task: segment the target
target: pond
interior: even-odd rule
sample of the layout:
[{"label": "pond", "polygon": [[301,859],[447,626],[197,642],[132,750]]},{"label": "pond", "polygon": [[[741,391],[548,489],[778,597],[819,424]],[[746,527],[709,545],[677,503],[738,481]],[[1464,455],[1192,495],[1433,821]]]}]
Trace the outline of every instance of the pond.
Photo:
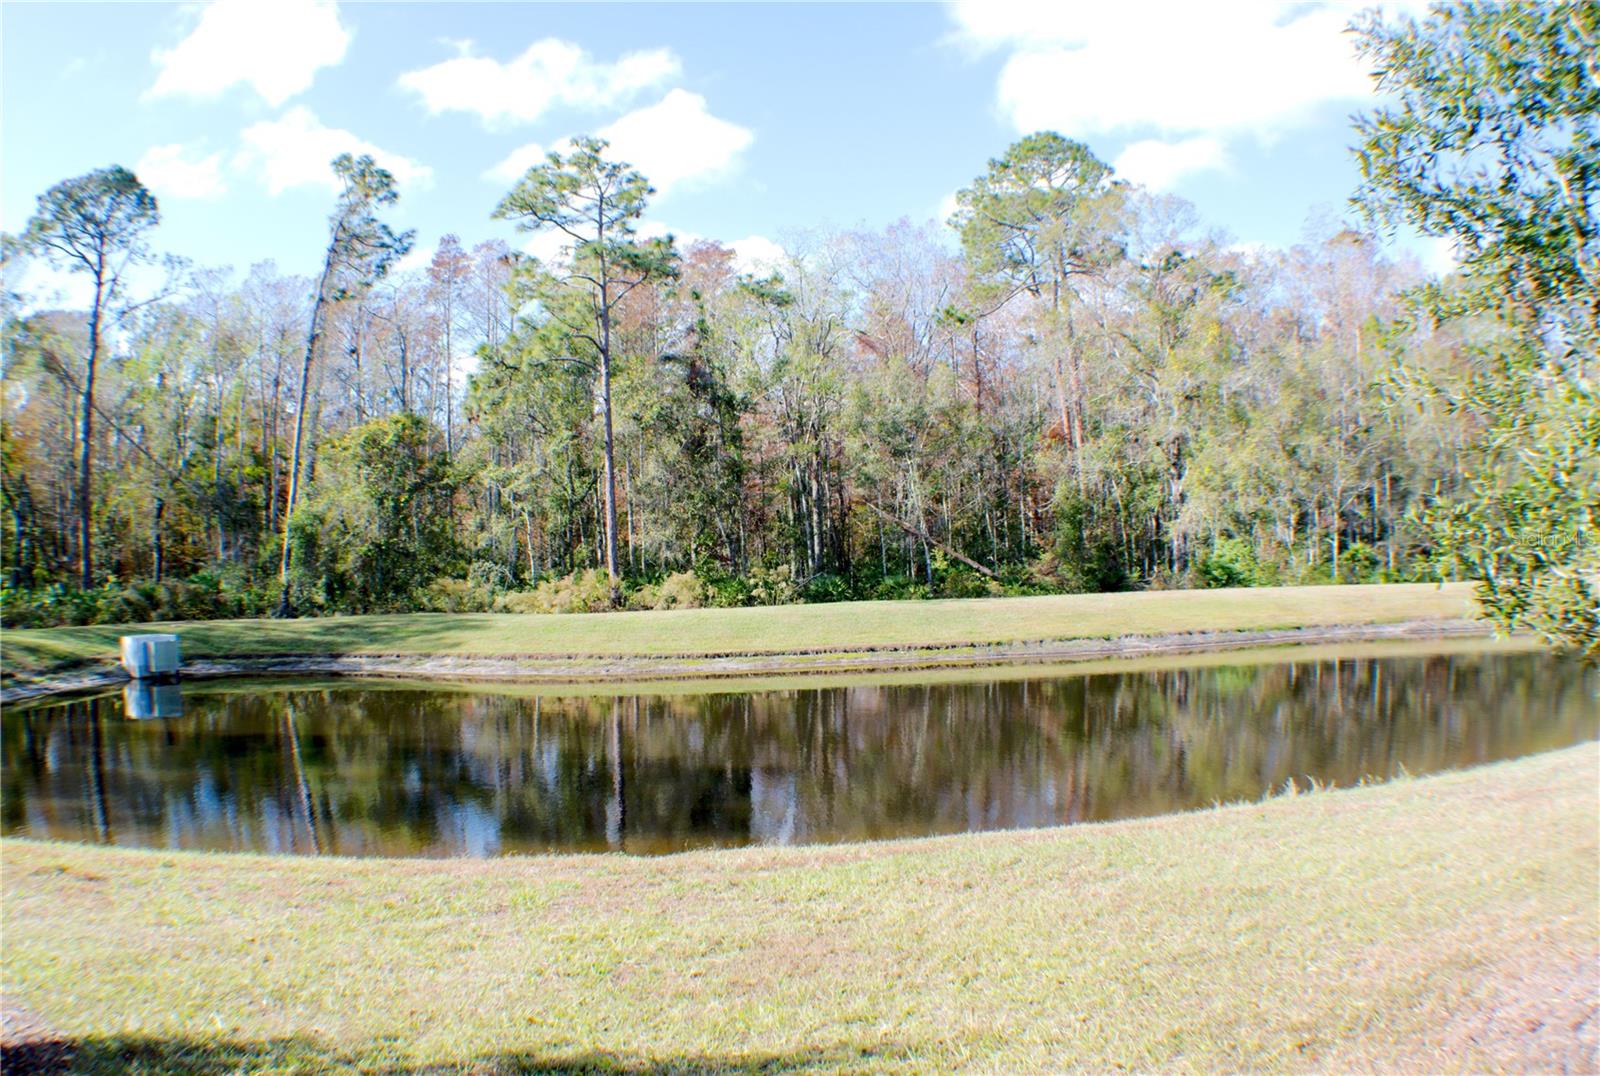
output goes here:
[{"label": "pond", "polygon": [[539,695],[517,688],[446,688],[362,681],[197,683],[10,709],[0,719],[0,832],[145,847],[352,855],[478,856],[549,851],[672,852],[701,847],[846,841],[1057,825],[1157,814],[1261,797],[1290,783],[1341,785],[1478,764],[1571,745],[1600,735],[1600,672],[1538,652],[1494,650],[1416,656],[1265,656],[1173,665],[990,674],[991,679],[601,697]]}]

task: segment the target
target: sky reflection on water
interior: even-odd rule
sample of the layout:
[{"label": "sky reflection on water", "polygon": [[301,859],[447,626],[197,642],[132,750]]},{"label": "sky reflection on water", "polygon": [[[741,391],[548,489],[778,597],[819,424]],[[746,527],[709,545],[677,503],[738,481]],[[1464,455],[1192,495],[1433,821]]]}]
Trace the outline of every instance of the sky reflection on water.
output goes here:
[{"label": "sky reflection on water", "polygon": [[1600,673],[1540,653],[1487,653],[1139,670],[1047,679],[614,698],[524,697],[355,682],[333,686],[192,684],[9,711],[0,720],[0,829],[5,833],[136,846],[354,855],[480,856],[541,851],[672,852],[696,847],[845,841],[1052,825],[1163,813],[1260,796],[1292,779],[1337,784],[1472,765],[1570,745],[1600,735]]}]

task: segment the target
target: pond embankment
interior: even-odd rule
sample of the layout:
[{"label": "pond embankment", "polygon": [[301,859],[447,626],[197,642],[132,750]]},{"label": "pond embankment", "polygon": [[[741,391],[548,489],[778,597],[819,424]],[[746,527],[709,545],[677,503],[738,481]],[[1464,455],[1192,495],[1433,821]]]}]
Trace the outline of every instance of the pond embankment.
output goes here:
[{"label": "pond embankment", "polygon": [[[1102,659],[1171,656],[1252,649],[1380,642],[1491,639],[1492,627],[1480,620],[1421,620],[1390,624],[1338,625],[1258,631],[1188,632],[1100,639],[1071,639],[933,648],[864,648],[857,651],[659,656],[581,654],[501,656],[390,654],[295,654],[186,661],[181,674],[190,679],[287,676],[371,677],[422,680],[519,682],[546,685],[641,684],[685,681],[981,669],[1005,666],[1041,666]],[[0,688],[0,704],[116,687],[129,679],[119,666],[99,666]]]}]

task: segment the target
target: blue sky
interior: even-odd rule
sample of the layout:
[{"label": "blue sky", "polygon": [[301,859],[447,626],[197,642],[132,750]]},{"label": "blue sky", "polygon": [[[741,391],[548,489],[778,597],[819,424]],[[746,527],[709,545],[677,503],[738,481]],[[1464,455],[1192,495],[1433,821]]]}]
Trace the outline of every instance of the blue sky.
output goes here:
[{"label": "blue sky", "polygon": [[1019,135],[1047,126],[1086,143],[1128,177],[1193,200],[1204,220],[1244,244],[1289,245],[1300,237],[1309,214],[1340,213],[1356,181],[1348,116],[1372,102],[1370,84],[1341,29],[1358,6],[1322,4],[1072,3],[603,5],[326,3],[316,0],[226,0],[214,5],[7,3],[1,11],[0,227],[16,231],[50,183],[114,162],[134,168],[162,201],[157,247],[208,265],[246,266],[270,258],[284,271],[310,272],[320,260],[331,193],[327,161],[342,147],[371,150],[402,180],[396,223],[415,228],[424,253],[447,231],[468,241],[513,234],[488,215],[530,156],[574,134],[606,132],[661,188],[650,215],[656,227],[737,244],[753,256],[798,229],[935,219],[951,195]]}]

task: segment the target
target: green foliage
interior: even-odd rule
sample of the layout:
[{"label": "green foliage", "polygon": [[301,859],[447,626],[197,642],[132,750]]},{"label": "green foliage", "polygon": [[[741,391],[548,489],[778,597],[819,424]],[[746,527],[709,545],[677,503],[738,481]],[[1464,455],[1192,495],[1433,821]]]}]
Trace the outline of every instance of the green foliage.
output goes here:
[{"label": "green foliage", "polygon": [[810,578],[798,592],[799,601],[822,603],[851,600],[855,596],[849,581],[845,577],[829,572],[823,572]]},{"label": "green foliage", "polygon": [[[1378,216],[1463,239],[1464,273],[1413,294],[1412,320],[1385,337],[1417,275],[1362,231],[1318,227],[1293,249],[1245,254],[1221,245],[1187,203],[1119,182],[1087,146],[1045,131],[1017,140],[958,195],[959,254],[929,226],[804,237],[763,280],[747,277],[729,248],[640,238],[649,181],[592,138],[539,162],[504,196],[496,215],[568,248],[542,261],[490,244],[470,256],[448,243],[429,274],[393,272],[411,238],[377,219],[396,199],[395,179],[368,159],[342,156],[325,273],[316,290],[260,270],[234,289],[223,274],[194,274],[192,292],[129,312],[101,374],[95,436],[82,437],[82,365],[91,318],[57,311],[6,322],[0,510],[6,617],[85,622],[222,602],[126,587],[47,591],[94,546],[101,578],[173,577],[220,565],[251,588],[278,568],[304,612],[598,608],[593,571],[604,572],[610,607],[742,606],[835,601],[1479,575],[1506,621],[1580,632],[1594,605],[1595,402],[1592,333],[1593,89],[1572,51],[1594,35],[1588,10],[1504,10],[1466,4],[1422,23],[1364,30],[1393,106],[1362,127],[1369,199]],[[463,401],[454,396],[452,334],[478,353]],[[78,449],[111,445],[119,466],[89,475]],[[85,544],[78,505],[96,506]]]},{"label": "green foliage", "polygon": [[[565,257],[544,266],[533,260],[521,265],[511,281],[515,305],[538,310],[523,325],[524,368],[560,363],[587,376],[594,399],[603,461],[601,531],[612,606],[621,602],[613,386],[620,356],[614,337],[614,322],[628,296],[647,285],[673,278],[677,272],[677,256],[670,237],[639,241],[635,231],[652,191],[642,174],[625,163],[605,158],[606,141],[584,136],[574,140],[566,156],[551,151],[545,162],[530,169],[494,210],[495,219],[514,221],[520,231],[553,233],[565,243]],[[557,436],[570,436],[570,429],[561,429]]]},{"label": "green foliage", "polygon": [[235,573],[201,571],[185,579],[170,579],[160,583],[137,581],[124,584],[112,580],[89,591],[59,583],[31,590],[0,585],[0,627],[19,628],[104,624],[129,624],[165,621],[226,619],[263,616],[271,609],[274,595],[270,589],[252,584]]},{"label": "green foliage", "polygon": [[565,576],[541,581],[530,590],[501,595],[494,603],[494,610],[498,612],[556,614],[600,612],[612,607],[610,584],[605,572],[592,568]]},{"label": "green foliage", "polygon": [[326,257],[326,273],[319,300],[337,302],[360,297],[387,274],[397,261],[408,253],[414,241],[414,231],[396,232],[376,215],[379,209],[393,206],[400,196],[393,175],[367,155],[357,157],[345,152],[331,163],[340,188],[336,206],[330,222],[330,242]]},{"label": "green foliage", "polygon": [[1003,593],[1002,589],[965,565],[950,563],[948,558],[941,553],[935,555],[935,574],[937,595],[942,598],[972,598],[990,596],[998,592]]},{"label": "green foliage", "polygon": [[306,414],[310,396],[312,370],[322,341],[328,333],[328,320],[341,303],[365,301],[371,290],[410,249],[415,236],[413,231],[397,233],[376,215],[379,209],[393,205],[399,198],[394,176],[367,155],[357,157],[345,152],[331,163],[340,187],[335,210],[330,219],[330,236],[322,272],[312,300],[312,315],[302,363],[289,469],[289,481],[280,567],[281,590],[278,616],[288,616],[293,610],[295,593],[310,588],[325,606],[335,608],[390,600],[397,589],[392,579],[381,580],[377,595],[354,588],[331,559],[321,564],[294,563],[296,551],[317,544],[305,531],[307,520],[296,520],[297,511],[302,508],[301,484]]},{"label": "green foliage", "polygon": [[64,269],[115,279],[122,266],[147,254],[146,233],[161,220],[157,200],[126,167],[111,166],[56,184],[38,198],[36,209],[19,240],[25,249],[42,254]]},{"label": "green foliage", "polygon": [[975,273],[1000,287],[1052,295],[1066,277],[1086,270],[1114,255],[1117,244],[1106,224],[1117,209],[1120,193],[1112,181],[1112,170],[1085,145],[1048,131],[1021,138],[1002,157],[990,161],[987,172],[956,194],[957,209],[952,221]]},{"label": "green foliage", "polygon": [[657,583],[651,583],[641,586],[630,595],[628,603],[630,608],[658,610],[667,609],[691,609],[704,607],[708,602],[710,595],[707,585],[693,571],[673,572]]},{"label": "green foliage", "polygon": [[294,551],[292,582],[297,600],[331,611],[360,612],[406,608],[418,579],[430,579],[460,567],[460,552],[453,523],[453,498],[458,479],[449,459],[439,451],[437,432],[428,422],[414,415],[401,415],[366,423],[329,445],[320,463],[319,481],[310,499],[290,522]]},{"label": "green foliage", "polygon": [[1420,289],[1411,296],[1414,318],[1423,325],[1483,325],[1465,352],[1465,370],[1441,372],[1404,363],[1398,380],[1409,404],[1441,407],[1482,431],[1464,462],[1467,476],[1459,495],[1434,499],[1422,513],[1441,558],[1480,581],[1483,605],[1508,628],[1526,627],[1600,660],[1600,381],[1600,83],[1594,56],[1600,37],[1600,9],[1592,4],[1537,5],[1473,3],[1435,7],[1425,20],[1364,17],[1356,26],[1361,46],[1395,103],[1359,120],[1362,202],[1374,216],[1454,241],[1462,266],[1458,284]]},{"label": "green foliage", "polygon": [[421,588],[414,598],[414,607],[419,611],[450,613],[464,613],[487,612],[493,608],[496,596],[490,587],[464,579],[440,577]]},{"label": "green foliage", "polygon": [[789,564],[781,564],[776,566],[756,565],[749,570],[744,578],[746,599],[742,604],[757,606],[768,606],[792,604],[800,600],[800,593]]},{"label": "green foliage", "polygon": [[861,580],[859,586],[862,598],[868,600],[924,600],[933,597],[931,589],[926,583],[919,582],[906,575],[893,574],[885,576],[867,576]]},{"label": "green foliage", "polygon": [[95,501],[93,487],[95,437],[93,433],[97,407],[96,383],[103,344],[113,317],[120,309],[125,275],[130,266],[148,259],[146,233],[160,221],[156,198],[125,167],[113,166],[58,183],[39,197],[35,214],[30,218],[19,241],[3,243],[8,260],[15,249],[42,256],[54,266],[89,276],[92,286],[81,374],[60,368],[82,399],[78,416],[77,504],[79,584],[87,590],[96,582],[93,567]]},{"label": "green foliage", "polygon": [[1266,574],[1258,560],[1253,543],[1237,538],[1222,538],[1214,542],[1210,550],[1199,559],[1196,566],[1196,576],[1201,585],[1208,588],[1226,588],[1265,585]]},{"label": "green foliage", "polygon": [[1130,572],[1124,558],[1124,550],[1114,529],[1114,521],[1079,494],[1066,493],[1061,497],[1057,508],[1055,543],[1051,556],[1039,566],[1040,572],[1051,578],[1061,590],[1068,593],[1109,592],[1128,589]]},{"label": "green foliage", "polygon": [[1363,583],[1385,581],[1380,579],[1381,559],[1377,550],[1367,543],[1356,543],[1342,550],[1340,562],[1340,581],[1348,583]]},{"label": "green foliage", "polygon": [[749,472],[744,422],[754,408],[751,396],[733,385],[724,347],[700,297],[692,297],[696,314],[690,346],[662,354],[654,364],[636,364],[628,378],[626,397],[640,435],[657,450],[655,466],[638,478],[642,494],[676,507],[662,522],[660,544],[737,564],[743,552],[737,524],[746,511],[744,484]]},{"label": "green foliage", "polygon": [[1422,21],[1405,15],[1387,23],[1376,9],[1361,16],[1354,26],[1360,49],[1377,74],[1379,87],[1396,102],[1357,118],[1358,158],[1364,181],[1360,203],[1380,220],[1405,223],[1455,243],[1471,288],[1453,301],[1436,294],[1432,300],[1465,311],[1520,307],[1522,316],[1568,325],[1569,338],[1550,343],[1593,347],[1596,256],[1593,249],[1597,191],[1600,187],[1600,78],[1594,57],[1600,45],[1600,9],[1592,4],[1506,4],[1473,0],[1435,5]]}]

